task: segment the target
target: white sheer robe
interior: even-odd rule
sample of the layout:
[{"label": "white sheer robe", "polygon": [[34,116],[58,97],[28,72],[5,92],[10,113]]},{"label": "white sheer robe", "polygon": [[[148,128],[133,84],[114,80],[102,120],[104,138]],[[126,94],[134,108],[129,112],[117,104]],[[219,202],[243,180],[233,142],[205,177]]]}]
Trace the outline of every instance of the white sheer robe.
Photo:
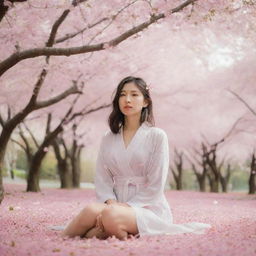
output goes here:
[{"label": "white sheer robe", "polygon": [[168,173],[169,165],[169,158],[168,139],[166,134],[162,129],[150,126],[145,121],[137,131],[126,149],[124,143],[122,131],[118,134],[114,134],[110,131],[106,133],[102,140],[96,166],[95,183],[97,197],[100,202],[104,202],[108,199],[115,199],[120,202],[125,202],[131,206],[135,211],[137,224],[140,235],[167,234],[175,234],[191,232],[201,234],[207,229],[211,227],[209,224],[194,222],[182,224],[173,224],[171,211],[164,194],[164,189]]}]

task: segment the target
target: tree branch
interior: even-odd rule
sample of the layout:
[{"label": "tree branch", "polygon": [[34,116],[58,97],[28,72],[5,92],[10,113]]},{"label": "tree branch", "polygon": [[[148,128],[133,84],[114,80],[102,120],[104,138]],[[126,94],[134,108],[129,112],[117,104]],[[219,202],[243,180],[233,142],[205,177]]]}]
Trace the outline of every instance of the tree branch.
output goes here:
[{"label": "tree branch", "polygon": [[220,143],[224,142],[227,138],[228,137],[229,137],[232,132],[235,128],[238,123],[242,120],[242,117],[241,117],[237,119],[234,123],[230,129],[224,137],[212,145],[210,146],[215,147],[213,146],[217,147]]},{"label": "tree branch", "polygon": [[239,100],[249,109],[252,114],[256,116],[256,112],[245,100],[236,93],[233,91],[231,90],[227,90],[232,94]]},{"label": "tree branch", "polygon": [[51,113],[48,113],[47,118],[46,130],[45,134],[47,135],[50,131],[50,126],[52,118],[52,117]]},{"label": "tree branch", "polygon": [[98,107],[90,109],[89,110],[77,113],[75,113],[71,116],[69,120],[71,121],[77,117],[80,116],[84,116],[93,112],[97,111],[101,109],[106,108],[111,106],[111,104],[105,104],[103,105],[102,105]]},{"label": "tree branch", "polygon": [[[165,18],[165,14],[163,13],[156,15],[152,15],[149,20],[138,25],[133,28],[128,30],[122,34],[113,39],[109,41],[93,45],[84,45],[79,47],[61,48],[43,47],[45,48],[37,48],[16,52],[6,59],[0,63],[0,77],[9,69],[14,66],[21,61],[26,59],[31,58],[42,56],[67,56],[85,53],[96,51],[104,50],[106,44],[113,47],[119,44],[123,41],[141,31],[148,27],[159,20]],[[182,4],[175,8],[170,10],[170,13],[174,13],[180,11],[185,7],[193,3],[198,0],[187,0]]]},{"label": "tree branch", "polygon": [[0,116],[0,123],[3,128],[4,128],[5,123],[3,119],[1,113]]},{"label": "tree branch", "polygon": [[54,104],[62,100],[68,96],[72,94],[78,94],[76,93],[82,94],[82,92],[78,90],[79,89],[75,86],[73,86],[71,87],[62,93],[57,96],[56,96],[49,100],[43,101],[38,101],[35,105],[35,109],[38,109],[46,107]]},{"label": "tree branch", "polygon": [[34,87],[33,92],[33,93],[29,102],[25,108],[25,109],[29,109],[35,105],[36,101],[37,98],[41,87],[47,74],[47,71],[44,69],[43,69],[40,74],[38,79]]},{"label": "tree branch", "polygon": [[72,3],[73,6],[75,7],[84,2],[87,2],[89,0],[73,0]]},{"label": "tree branch", "polygon": [[46,44],[46,47],[51,47],[54,43],[57,32],[58,29],[61,24],[65,19],[70,12],[70,10],[68,9],[66,10],[64,10],[61,16],[57,19],[52,27],[52,29],[48,40]]},{"label": "tree branch", "polygon": [[107,18],[103,18],[101,19],[95,23],[91,25],[89,25],[77,32],[68,34],[67,35],[55,40],[54,44],[60,43],[65,41],[69,39],[71,39],[87,30],[88,29],[90,29],[99,24],[109,19]]},{"label": "tree branch", "polygon": [[21,126],[19,126],[19,134],[25,144],[24,150],[27,155],[28,160],[31,159],[32,154],[31,150],[32,152],[32,150],[28,141],[26,137],[25,137],[21,128]]},{"label": "tree branch", "polygon": [[102,30],[97,33],[96,34],[96,35],[92,37],[88,43],[88,44],[92,44],[91,43],[94,39],[105,31],[114,21],[118,16],[121,13],[127,8],[134,4],[135,3],[139,1],[137,0],[133,0],[135,1],[130,2],[119,10],[117,12],[115,15],[113,15],[110,21]]},{"label": "tree branch", "polygon": [[[4,0],[0,0],[0,23],[1,21],[8,11],[9,10],[9,6],[4,5]],[[12,4],[16,2],[25,2],[28,0],[10,0],[8,1],[12,3]]]},{"label": "tree branch", "polygon": [[39,144],[36,139],[34,135],[27,125],[26,124],[24,121],[23,124],[26,129],[30,135],[36,147],[39,148]]},{"label": "tree branch", "polygon": [[11,141],[15,143],[21,147],[25,152],[26,150],[26,149],[24,145],[23,145],[19,142],[14,139],[11,138]]},{"label": "tree branch", "polygon": [[[201,154],[196,148],[192,149],[194,150],[194,154],[193,154],[187,150],[187,151],[184,155],[188,161],[192,164],[194,164],[194,162],[195,160],[196,164],[202,166],[202,165],[201,161],[197,159],[196,155],[199,155],[201,158]],[[193,162],[192,157],[194,160]]]},{"label": "tree branch", "polygon": [[61,144],[63,145],[65,153],[65,159],[68,157],[70,157],[70,153],[64,140],[62,136],[61,138]]},{"label": "tree branch", "polygon": [[8,108],[7,113],[8,111],[7,116],[7,120],[10,120],[11,118],[11,108],[9,104],[8,103],[7,110]]}]

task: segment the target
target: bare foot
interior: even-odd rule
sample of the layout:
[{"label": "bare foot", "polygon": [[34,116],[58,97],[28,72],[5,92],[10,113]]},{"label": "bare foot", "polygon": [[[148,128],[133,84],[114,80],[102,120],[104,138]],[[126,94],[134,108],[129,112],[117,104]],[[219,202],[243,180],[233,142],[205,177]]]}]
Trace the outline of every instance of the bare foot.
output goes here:
[{"label": "bare foot", "polygon": [[83,237],[87,238],[91,238],[95,237],[101,240],[107,239],[108,237],[108,235],[98,227],[95,227],[91,229],[85,234],[85,236]]}]

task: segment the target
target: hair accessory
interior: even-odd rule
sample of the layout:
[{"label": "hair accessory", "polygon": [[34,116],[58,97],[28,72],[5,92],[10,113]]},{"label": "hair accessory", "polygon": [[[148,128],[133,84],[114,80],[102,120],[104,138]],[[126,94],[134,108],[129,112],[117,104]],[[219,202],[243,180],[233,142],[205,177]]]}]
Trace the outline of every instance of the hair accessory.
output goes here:
[{"label": "hair accessory", "polygon": [[152,89],[152,87],[148,85],[147,85],[145,89],[148,91],[151,89]]}]

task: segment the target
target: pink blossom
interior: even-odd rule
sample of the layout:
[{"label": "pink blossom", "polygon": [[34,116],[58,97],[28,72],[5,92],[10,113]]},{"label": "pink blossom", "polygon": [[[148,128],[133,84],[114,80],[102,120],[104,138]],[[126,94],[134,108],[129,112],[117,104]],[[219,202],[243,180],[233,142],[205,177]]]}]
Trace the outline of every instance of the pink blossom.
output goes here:
[{"label": "pink blossom", "polygon": [[112,45],[109,43],[104,43],[103,45],[103,49],[108,49],[112,48]]},{"label": "pink blossom", "polygon": [[[58,255],[72,255],[77,256],[96,255],[100,256],[107,255],[131,255],[135,256],[144,255],[152,256],[159,255],[175,255],[179,256],[190,255],[201,255],[214,256],[219,255],[250,256],[255,254],[255,226],[256,214],[255,210],[256,204],[255,195],[248,195],[244,193],[204,193],[188,191],[166,191],[166,195],[174,216],[174,223],[182,223],[194,221],[199,221],[212,224],[212,228],[204,235],[189,234],[148,236],[139,238],[132,238],[125,241],[120,241],[114,237],[106,240],[73,238],[61,238],[61,231],[50,230],[49,227],[53,225],[65,225],[89,203],[95,201],[95,192],[91,189],[76,189],[72,190],[49,188],[42,188],[42,193],[24,193],[25,185],[4,184],[6,195],[1,205],[0,246],[0,256],[19,256],[35,255],[39,256]],[[219,201],[217,205],[212,204],[213,200]],[[12,211],[8,211],[10,206],[14,207]],[[40,204],[33,204],[33,202],[40,202]]]},{"label": "pink blossom", "polygon": [[163,12],[165,17],[167,18],[171,16],[172,14],[171,10],[167,9],[169,10],[166,10]]},{"label": "pink blossom", "polygon": [[11,7],[13,6],[12,2],[7,0],[4,0],[4,4],[3,2],[4,6]]}]

